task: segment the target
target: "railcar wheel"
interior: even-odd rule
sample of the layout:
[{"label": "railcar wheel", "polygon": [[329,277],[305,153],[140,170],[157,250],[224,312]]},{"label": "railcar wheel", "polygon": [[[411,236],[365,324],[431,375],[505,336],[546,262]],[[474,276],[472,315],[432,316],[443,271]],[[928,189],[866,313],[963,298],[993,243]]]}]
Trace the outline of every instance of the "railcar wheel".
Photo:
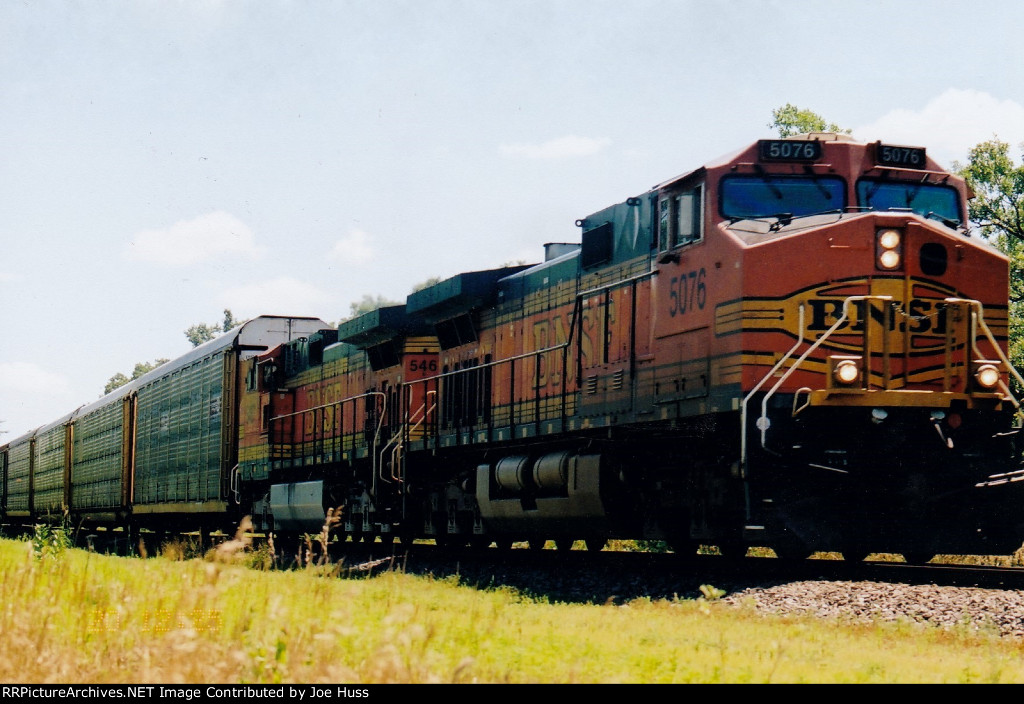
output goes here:
[{"label": "railcar wheel", "polygon": [[547,541],[544,539],[532,538],[527,541],[530,550],[536,551],[541,550],[545,547]]},{"label": "railcar wheel", "polygon": [[585,540],[586,550],[594,552],[601,551],[606,545],[608,541],[604,538],[589,538]]},{"label": "railcar wheel", "polygon": [[929,563],[934,557],[934,553],[929,552],[925,553],[911,552],[913,553],[902,553],[906,563],[919,565]]},{"label": "railcar wheel", "polygon": [[570,538],[560,538],[555,540],[555,546],[558,551],[570,551],[573,546],[575,541]]},{"label": "railcar wheel", "polygon": [[513,540],[509,538],[499,538],[494,541],[496,546],[499,551],[507,551],[512,550]]}]

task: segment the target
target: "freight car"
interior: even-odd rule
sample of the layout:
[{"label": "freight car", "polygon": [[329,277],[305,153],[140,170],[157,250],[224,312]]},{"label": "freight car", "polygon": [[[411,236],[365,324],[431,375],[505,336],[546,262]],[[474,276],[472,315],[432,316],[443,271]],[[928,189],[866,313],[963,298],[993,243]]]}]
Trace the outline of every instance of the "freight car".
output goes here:
[{"label": "freight car", "polygon": [[[707,543],[730,555],[764,545],[787,557],[828,549],[855,559],[880,550],[922,558],[937,553],[1009,553],[1024,541],[1017,401],[1010,386],[1024,381],[1008,362],[1008,263],[1005,256],[967,231],[967,186],[917,147],[858,142],[844,135],[823,133],[762,140],[579,220],[580,243],[547,245],[543,263],[459,274],[409,295],[404,304],[375,310],[331,328],[308,318],[279,344],[219,340],[209,350],[233,349],[221,375],[236,385],[216,404],[218,424],[203,431],[202,419],[214,417],[214,402],[200,393],[179,408],[198,422],[196,433],[175,424],[170,449],[168,404],[143,412],[146,396],[174,386],[170,368],[2,447],[4,516],[33,518],[66,505],[78,519],[113,520],[160,529],[201,517],[229,522],[249,514],[260,531],[318,532],[331,508],[341,508],[343,533],[356,540],[431,538],[449,546],[583,541],[594,550],[611,538],[662,539],[686,554]],[[91,414],[115,415],[107,445],[121,443],[97,481],[76,444]],[[81,497],[104,493],[103,511]]]},{"label": "freight car", "polygon": [[63,520],[65,516],[79,526],[101,525],[135,529],[145,526],[159,532],[222,526],[228,510],[233,472],[237,464],[239,381],[246,360],[257,353],[326,327],[326,323],[317,319],[265,316],[252,320],[131,382],[52,423],[15,438],[0,449],[2,516],[6,526],[21,527],[43,520]]}]

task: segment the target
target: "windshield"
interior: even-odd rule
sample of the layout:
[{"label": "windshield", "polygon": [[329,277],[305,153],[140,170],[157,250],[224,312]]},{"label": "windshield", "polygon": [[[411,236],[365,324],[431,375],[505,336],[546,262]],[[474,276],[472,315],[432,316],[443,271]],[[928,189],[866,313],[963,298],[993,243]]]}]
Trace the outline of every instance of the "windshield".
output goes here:
[{"label": "windshield", "polygon": [[723,177],[721,184],[721,212],[724,217],[735,219],[745,219],[777,216],[781,215],[800,216],[844,209],[846,205],[844,181],[839,177],[785,176],[764,174],[753,176],[740,175]]},{"label": "windshield", "polygon": [[874,210],[907,209],[926,217],[933,217],[958,226],[962,221],[959,208],[959,198],[956,190],[948,186],[907,182],[861,179],[857,184],[858,205]]}]

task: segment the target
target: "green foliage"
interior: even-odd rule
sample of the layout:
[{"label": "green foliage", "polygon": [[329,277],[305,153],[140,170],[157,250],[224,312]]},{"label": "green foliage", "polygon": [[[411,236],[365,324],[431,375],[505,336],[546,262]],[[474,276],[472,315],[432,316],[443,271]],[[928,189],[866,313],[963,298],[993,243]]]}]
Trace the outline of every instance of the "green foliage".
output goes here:
[{"label": "green foliage", "polygon": [[980,233],[1010,258],[1010,312],[1009,338],[1010,360],[1018,367],[1024,365],[1024,164],[1017,164],[1011,155],[1009,143],[994,138],[971,148],[966,165],[954,161],[953,170],[963,177],[975,195],[969,202],[969,218]]},{"label": "green foliage", "polygon": [[245,322],[236,320],[233,315],[230,309],[224,309],[223,313],[224,317],[221,323],[206,324],[202,323],[190,326],[184,333],[194,348],[220,335],[229,331]]},{"label": "green foliage", "polygon": [[702,598],[708,601],[714,601],[720,599],[726,595],[726,591],[708,584],[704,584],[699,587],[702,597]]},{"label": "green foliage", "polygon": [[430,287],[442,281],[440,277],[435,276],[428,279],[413,286],[412,292],[416,292]]},{"label": "green foliage", "polygon": [[[998,242],[999,238],[1010,240],[1024,241],[1024,164],[1017,165],[1010,154],[1010,144],[995,138],[977,145],[970,150],[967,163],[954,162],[953,169],[963,177],[974,192],[974,196],[969,203],[969,217],[983,235]],[[1009,243],[1003,242],[1000,246],[1006,248]]]},{"label": "green foliage", "polygon": [[349,320],[363,314],[384,307],[398,305],[400,303],[381,295],[364,294],[362,298],[357,302],[350,303],[350,315],[344,320]]},{"label": "green foliage", "polygon": [[151,362],[144,362],[136,363],[130,378],[124,374],[119,372],[110,378],[104,388],[104,394],[108,393],[122,386],[132,380],[137,379],[168,361],[166,358],[161,358]]},{"label": "green foliage", "polygon": [[37,560],[48,559],[59,559],[67,549],[73,547],[73,541],[68,528],[65,524],[53,525],[46,523],[35,524],[31,539],[32,553]]},{"label": "green foliage", "polygon": [[785,137],[814,132],[832,132],[850,134],[851,130],[826,121],[823,117],[807,109],[803,109],[788,103],[783,106],[772,111],[773,121],[767,125],[777,131],[781,137]]}]

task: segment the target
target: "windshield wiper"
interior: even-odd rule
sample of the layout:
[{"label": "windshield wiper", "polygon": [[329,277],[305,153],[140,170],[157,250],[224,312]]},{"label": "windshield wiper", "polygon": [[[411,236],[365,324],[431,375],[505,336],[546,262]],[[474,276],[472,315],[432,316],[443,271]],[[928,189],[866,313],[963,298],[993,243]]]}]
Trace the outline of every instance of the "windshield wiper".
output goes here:
[{"label": "windshield wiper", "polygon": [[955,229],[961,225],[960,219],[951,219],[933,211],[930,211],[924,216],[928,219],[935,219],[951,229]]},{"label": "windshield wiper", "polygon": [[791,224],[794,217],[792,213],[780,213],[768,216],[764,218],[776,218],[776,222],[772,223],[769,227],[769,231],[773,232],[777,232],[783,228]]},{"label": "windshield wiper", "polygon": [[777,200],[783,200],[783,195],[780,189],[771,183],[770,176],[759,164],[754,164],[754,167],[757,174],[772,193]]},{"label": "windshield wiper", "polygon": [[828,201],[832,201],[832,194],[820,181],[814,172],[813,168],[809,165],[805,165],[804,168],[805,173],[809,176],[822,195],[824,200]]},{"label": "windshield wiper", "polygon": [[906,204],[908,208],[912,208],[912,203],[915,199],[921,189],[921,185],[915,185],[906,189],[905,192]]}]

